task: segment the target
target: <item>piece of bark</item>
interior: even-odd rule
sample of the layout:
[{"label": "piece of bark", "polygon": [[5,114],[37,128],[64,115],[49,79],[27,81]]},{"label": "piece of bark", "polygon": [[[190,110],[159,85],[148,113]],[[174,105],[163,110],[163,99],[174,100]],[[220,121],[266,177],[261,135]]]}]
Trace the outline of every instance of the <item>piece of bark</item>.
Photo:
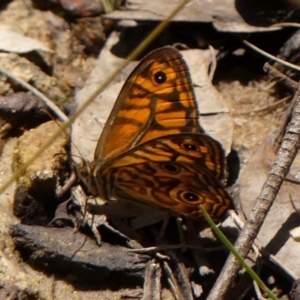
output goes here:
[{"label": "piece of bark", "polygon": [[101,247],[97,246],[94,240],[84,235],[69,228],[55,228],[17,224],[11,226],[11,234],[17,248],[20,252],[24,260],[35,268],[60,276],[65,276],[66,280],[74,284],[86,283],[91,284],[106,282],[106,288],[121,285],[134,286],[143,284],[145,268],[146,263],[150,258],[148,255],[129,252],[124,247],[111,245],[106,243],[102,243]]}]

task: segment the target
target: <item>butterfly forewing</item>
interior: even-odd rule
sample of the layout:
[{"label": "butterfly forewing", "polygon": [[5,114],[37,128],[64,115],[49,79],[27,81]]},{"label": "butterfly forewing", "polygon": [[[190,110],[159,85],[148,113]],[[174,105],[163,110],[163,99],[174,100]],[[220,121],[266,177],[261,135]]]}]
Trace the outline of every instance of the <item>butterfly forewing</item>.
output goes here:
[{"label": "butterfly forewing", "polygon": [[171,134],[203,132],[198,120],[199,115],[192,84],[187,66],[179,52],[174,47],[165,47],[151,53],[142,60],[126,81],[119,95],[102,133],[95,152],[95,160],[103,161],[117,156],[143,142],[162,136]]}]

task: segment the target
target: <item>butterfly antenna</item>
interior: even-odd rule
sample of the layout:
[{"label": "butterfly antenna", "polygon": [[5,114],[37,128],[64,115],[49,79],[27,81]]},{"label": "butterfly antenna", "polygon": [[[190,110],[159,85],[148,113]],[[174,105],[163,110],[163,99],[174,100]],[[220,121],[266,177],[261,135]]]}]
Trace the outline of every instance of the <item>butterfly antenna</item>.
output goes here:
[{"label": "butterfly antenna", "polygon": [[[61,125],[54,117],[51,113],[51,112],[47,110],[43,110],[50,118],[51,119],[56,123],[58,127],[60,127],[63,133],[68,137],[70,136],[70,133],[66,132],[66,131]],[[70,156],[79,157],[77,158],[81,159],[82,163],[84,162],[83,156],[81,152],[75,143],[70,139],[71,143],[76,149],[79,154],[80,155],[72,155]]]}]

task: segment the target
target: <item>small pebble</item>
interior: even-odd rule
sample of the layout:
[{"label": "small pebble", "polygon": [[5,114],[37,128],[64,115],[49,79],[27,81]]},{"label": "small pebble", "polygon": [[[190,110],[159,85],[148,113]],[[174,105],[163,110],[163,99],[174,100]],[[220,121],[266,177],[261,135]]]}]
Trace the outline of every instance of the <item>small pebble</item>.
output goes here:
[{"label": "small pebble", "polygon": [[64,10],[68,13],[73,16],[80,17],[85,17],[98,16],[105,11],[102,4],[100,0],[60,0],[60,2]]}]

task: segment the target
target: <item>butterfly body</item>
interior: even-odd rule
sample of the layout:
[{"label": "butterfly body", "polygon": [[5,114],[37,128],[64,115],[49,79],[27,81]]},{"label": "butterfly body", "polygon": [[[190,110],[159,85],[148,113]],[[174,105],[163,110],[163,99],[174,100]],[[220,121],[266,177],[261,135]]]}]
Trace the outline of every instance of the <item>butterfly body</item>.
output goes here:
[{"label": "butterfly body", "polygon": [[151,53],[139,64],[126,81],[105,126],[96,148],[94,161],[88,167],[89,173],[79,172],[79,176],[86,185],[92,195],[100,197],[104,199],[129,200],[140,202],[164,209],[176,215],[182,214],[197,217],[203,216],[199,205],[204,206],[213,218],[220,218],[226,210],[231,207],[231,200],[221,183],[225,176],[225,160],[223,148],[217,141],[205,134],[198,121],[199,114],[191,81],[187,67],[179,52],[171,47],[165,47]]}]

